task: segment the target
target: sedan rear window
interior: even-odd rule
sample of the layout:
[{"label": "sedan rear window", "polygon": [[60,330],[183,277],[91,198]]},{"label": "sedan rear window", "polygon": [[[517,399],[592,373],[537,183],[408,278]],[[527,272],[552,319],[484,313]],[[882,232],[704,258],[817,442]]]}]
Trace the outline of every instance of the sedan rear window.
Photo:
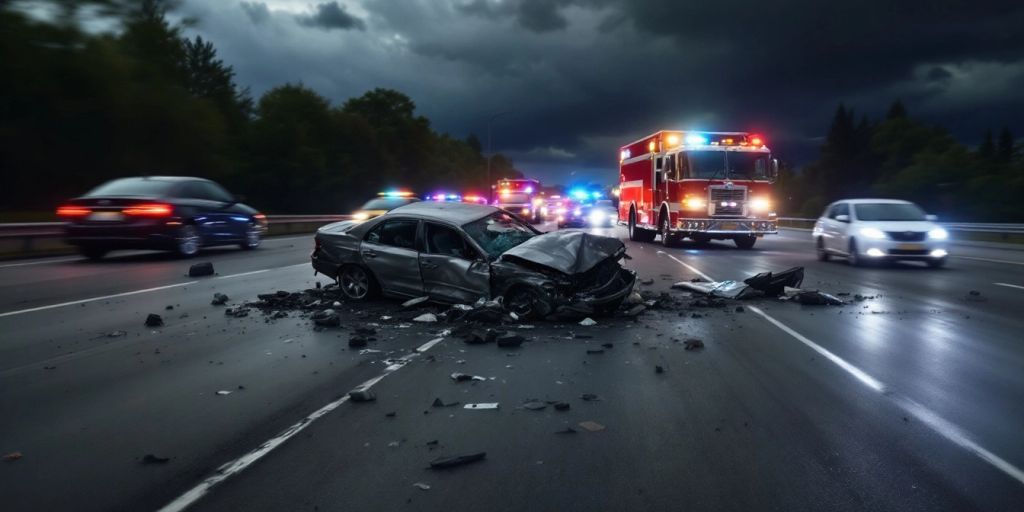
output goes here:
[{"label": "sedan rear window", "polygon": [[533,228],[505,212],[498,212],[479,220],[465,225],[463,229],[488,255],[492,259],[496,258],[505,252],[538,234]]},{"label": "sedan rear window", "polygon": [[926,220],[925,213],[916,205],[909,203],[864,203],[864,204],[854,204],[855,213],[858,220],[867,221],[922,221]]},{"label": "sedan rear window", "polygon": [[97,187],[85,194],[85,197],[110,196],[164,196],[168,195],[170,190],[176,186],[179,182],[158,179],[138,178],[124,178],[111,181]]}]

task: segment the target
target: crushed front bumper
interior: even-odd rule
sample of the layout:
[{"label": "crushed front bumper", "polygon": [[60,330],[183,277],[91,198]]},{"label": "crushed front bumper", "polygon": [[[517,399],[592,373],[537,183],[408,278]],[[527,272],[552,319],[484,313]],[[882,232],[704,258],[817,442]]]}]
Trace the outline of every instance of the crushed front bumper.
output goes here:
[{"label": "crushed front bumper", "polygon": [[712,218],[683,218],[676,221],[676,231],[681,231],[687,233],[698,233],[716,235],[755,235],[778,234],[778,225],[776,220],[769,219],[725,218],[720,219]]}]

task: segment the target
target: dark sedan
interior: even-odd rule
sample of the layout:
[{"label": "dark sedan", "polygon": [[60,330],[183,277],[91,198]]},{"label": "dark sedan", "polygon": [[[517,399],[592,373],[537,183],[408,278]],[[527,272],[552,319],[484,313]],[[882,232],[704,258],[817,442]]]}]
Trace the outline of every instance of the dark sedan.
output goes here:
[{"label": "dark sedan", "polygon": [[148,249],[172,251],[183,257],[194,256],[204,246],[237,245],[246,250],[258,247],[266,230],[266,218],[256,210],[240,202],[238,198],[214,182],[205,179],[188,177],[153,176],[124,178],[110,181],[59,207],[56,212],[66,222],[66,240],[89,259],[99,259],[111,250],[130,249]]}]

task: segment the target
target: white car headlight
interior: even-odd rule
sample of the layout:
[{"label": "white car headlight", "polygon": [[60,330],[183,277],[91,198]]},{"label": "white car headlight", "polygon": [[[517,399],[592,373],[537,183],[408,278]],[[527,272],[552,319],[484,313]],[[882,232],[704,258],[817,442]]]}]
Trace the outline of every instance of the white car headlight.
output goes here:
[{"label": "white car headlight", "polygon": [[859,230],[861,236],[871,239],[885,239],[886,237],[884,232],[876,228],[866,227]]},{"label": "white car headlight", "polygon": [[936,227],[928,232],[928,238],[935,240],[944,240],[948,239],[948,231],[940,227]]},{"label": "white car headlight", "polygon": [[353,214],[352,219],[353,217],[353,220],[361,221],[366,220],[369,218],[369,214],[370,213],[361,211]]},{"label": "white car headlight", "polygon": [[606,220],[606,215],[604,211],[596,210],[591,212],[588,219],[591,224],[603,224]]}]

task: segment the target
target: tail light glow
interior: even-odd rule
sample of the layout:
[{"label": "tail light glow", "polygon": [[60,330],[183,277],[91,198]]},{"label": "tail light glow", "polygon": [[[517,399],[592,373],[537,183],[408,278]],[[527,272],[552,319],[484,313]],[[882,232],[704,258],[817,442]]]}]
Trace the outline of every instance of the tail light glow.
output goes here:
[{"label": "tail light glow", "polygon": [[80,217],[88,215],[92,212],[90,208],[71,205],[62,205],[57,208],[56,213],[58,216],[65,217]]},{"label": "tail light glow", "polygon": [[157,203],[145,203],[124,208],[122,211],[125,215],[151,217],[166,217],[171,215],[173,210],[171,206],[167,204]]}]

